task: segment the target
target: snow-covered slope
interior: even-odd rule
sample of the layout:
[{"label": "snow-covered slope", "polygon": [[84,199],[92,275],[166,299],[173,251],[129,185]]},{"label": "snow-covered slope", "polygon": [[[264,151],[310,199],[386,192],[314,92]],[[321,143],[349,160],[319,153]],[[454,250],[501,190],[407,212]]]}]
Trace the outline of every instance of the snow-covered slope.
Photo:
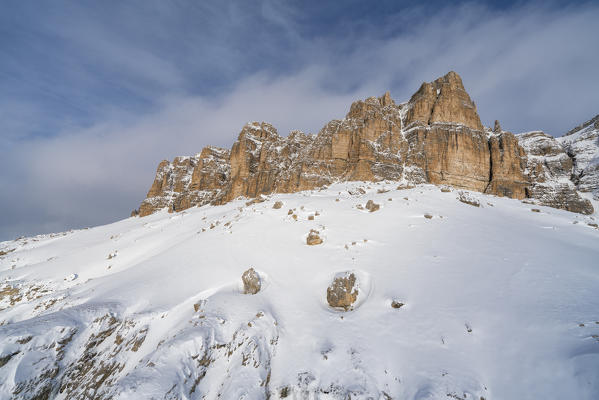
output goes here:
[{"label": "snow-covered slope", "polygon": [[[58,398],[173,399],[446,399],[599,399],[599,234],[597,218],[476,193],[463,193],[427,185],[398,191],[392,183],[358,183],[335,184],[324,190],[273,196],[262,202],[234,201],[221,206],[206,206],[175,214],[163,211],[144,218],[132,218],[97,228],[0,243],[0,399]],[[360,280],[360,294],[354,311],[342,312],[327,307],[326,289],[337,272],[355,271]],[[255,295],[241,293],[241,274],[252,266],[262,277],[262,289]],[[305,245],[310,229],[318,230],[323,244]],[[362,207],[370,199],[381,206],[372,213]],[[273,208],[274,201],[283,201],[283,208]],[[391,306],[393,301],[406,304],[398,309]]]}]

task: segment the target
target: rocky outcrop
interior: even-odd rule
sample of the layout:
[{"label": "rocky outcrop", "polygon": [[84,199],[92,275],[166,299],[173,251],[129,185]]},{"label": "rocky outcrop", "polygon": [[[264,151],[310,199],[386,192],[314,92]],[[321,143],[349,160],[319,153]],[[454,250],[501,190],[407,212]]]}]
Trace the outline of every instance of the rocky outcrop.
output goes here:
[{"label": "rocky outcrop", "polygon": [[564,148],[573,161],[572,179],[579,191],[592,193],[594,199],[599,201],[599,114],[592,119],[573,129],[557,140]]},{"label": "rocky outcrop", "polygon": [[573,162],[556,139],[540,131],[518,134],[518,139],[526,154],[527,163],[525,173],[531,183],[527,190],[530,197],[539,200],[540,204],[585,214],[593,213],[593,208],[590,202],[579,195],[574,184],[570,179],[573,166]]},{"label": "rocky outcrop", "polygon": [[590,209],[564,187],[553,193],[535,181],[541,175],[530,172],[531,159],[519,139],[511,133],[503,131],[497,121],[492,131],[483,127],[474,104],[466,91],[458,74],[450,73],[430,83],[424,83],[408,102],[397,105],[388,92],[382,96],[354,102],[345,118],[329,122],[315,136],[296,131],[283,138],[271,124],[252,122],[243,127],[230,151],[210,146],[194,157],[178,157],[172,162],[160,162],[154,182],[139,210],[141,217],[166,207],[170,212],[207,204],[221,204],[239,197],[254,198],[264,194],[293,192],[321,187],[337,181],[358,180],[368,181],[393,180],[409,184],[432,183],[514,198],[534,197],[542,204],[586,213]]}]

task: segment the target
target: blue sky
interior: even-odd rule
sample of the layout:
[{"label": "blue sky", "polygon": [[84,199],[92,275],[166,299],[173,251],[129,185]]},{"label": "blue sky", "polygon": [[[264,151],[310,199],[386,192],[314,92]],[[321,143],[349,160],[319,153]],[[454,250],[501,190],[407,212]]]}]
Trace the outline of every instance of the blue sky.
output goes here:
[{"label": "blue sky", "polygon": [[540,129],[556,136],[599,113],[598,45],[599,29],[599,6],[590,2],[505,2],[475,3],[421,2],[226,1],[46,1],[32,2],[7,0],[0,11],[0,183],[0,241],[26,235],[104,224],[125,217],[145,197],[159,160],[198,152],[207,144],[229,147],[245,122],[255,120],[272,122],[284,136],[293,128],[315,133],[330,119],[343,117],[352,101],[389,91],[396,101],[406,101],[423,81],[430,81],[452,69],[458,72],[476,103],[485,126],[499,119],[505,129],[517,132]]}]

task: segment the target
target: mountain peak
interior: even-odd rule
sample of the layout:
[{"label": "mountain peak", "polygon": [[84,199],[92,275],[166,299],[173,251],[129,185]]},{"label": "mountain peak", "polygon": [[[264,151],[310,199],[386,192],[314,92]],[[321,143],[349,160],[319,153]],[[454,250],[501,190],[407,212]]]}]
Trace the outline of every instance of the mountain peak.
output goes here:
[{"label": "mountain peak", "polygon": [[379,98],[380,101],[382,106],[396,105],[395,104],[395,103],[391,97],[389,91],[388,91],[384,93],[384,95]]},{"label": "mountain peak", "polygon": [[464,88],[461,77],[455,71],[451,71],[443,76],[431,82],[424,82],[418,90],[411,98],[408,105],[408,111],[406,121],[406,126],[431,125],[438,123],[463,125],[476,130],[484,130],[476,109],[476,106]]}]

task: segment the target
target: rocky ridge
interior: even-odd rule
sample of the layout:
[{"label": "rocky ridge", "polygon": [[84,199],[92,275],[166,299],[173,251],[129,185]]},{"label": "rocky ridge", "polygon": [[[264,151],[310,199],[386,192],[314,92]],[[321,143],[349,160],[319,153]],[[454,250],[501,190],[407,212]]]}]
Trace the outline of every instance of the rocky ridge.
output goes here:
[{"label": "rocky ridge", "polygon": [[159,164],[154,182],[136,214],[145,216],[166,207],[172,212],[206,204],[222,204],[239,197],[254,198],[262,194],[289,193],[322,187],[338,181],[397,181],[405,185],[433,183],[518,199],[530,198],[541,204],[587,214],[594,212],[591,203],[580,196],[577,190],[593,191],[599,187],[598,179],[588,179],[598,174],[597,164],[590,155],[590,150],[578,157],[581,140],[587,144],[589,125],[570,135],[571,141],[559,141],[540,132],[517,135],[502,130],[497,121],[493,130],[483,127],[474,103],[466,91],[458,74],[452,71],[430,83],[424,83],[407,103],[396,104],[388,92],[379,98],[373,97],[354,102],[344,119],[329,121],[316,136],[293,130],[288,137],[281,137],[273,126],[263,121],[245,124],[231,150],[207,147],[194,157],[177,157],[173,162],[163,161]]}]

